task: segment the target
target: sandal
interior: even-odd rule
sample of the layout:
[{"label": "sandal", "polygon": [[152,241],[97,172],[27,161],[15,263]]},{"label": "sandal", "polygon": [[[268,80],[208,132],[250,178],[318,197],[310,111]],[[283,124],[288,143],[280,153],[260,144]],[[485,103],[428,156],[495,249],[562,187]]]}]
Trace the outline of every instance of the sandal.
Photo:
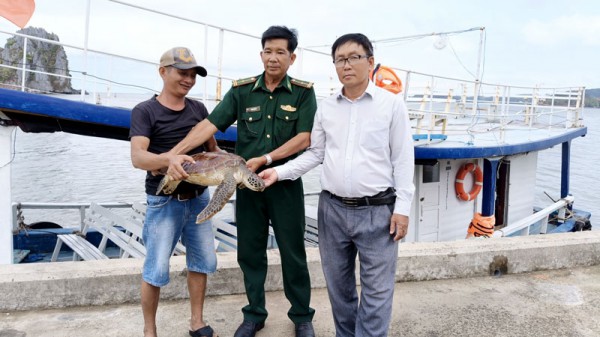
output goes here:
[{"label": "sandal", "polygon": [[216,337],[218,336],[214,335],[214,330],[208,325],[205,326],[195,331],[189,331],[189,335],[192,337]]}]

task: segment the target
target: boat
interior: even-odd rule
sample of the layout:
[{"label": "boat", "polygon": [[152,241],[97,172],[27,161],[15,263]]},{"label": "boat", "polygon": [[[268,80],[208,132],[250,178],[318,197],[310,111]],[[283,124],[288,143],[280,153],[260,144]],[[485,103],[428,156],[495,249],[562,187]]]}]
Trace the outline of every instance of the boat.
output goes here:
[{"label": "boat", "polygon": [[[61,98],[50,95],[35,94],[27,92],[0,88],[2,112],[6,117],[2,119],[4,126],[18,126],[22,131],[30,133],[51,132],[66,132],[85,136],[100,137],[118,140],[128,140],[129,134],[131,109],[93,104]],[[230,151],[234,150],[236,135],[236,125],[223,132],[218,131],[215,137],[222,148]]]},{"label": "boat", "polygon": [[[387,64],[385,69],[390,69],[402,83],[402,89],[396,94],[403,95],[410,113],[415,149],[415,193],[406,242],[434,242],[463,240],[468,237],[483,238],[570,232],[591,229],[590,213],[574,208],[575,200],[569,189],[570,150],[574,140],[587,134],[583,121],[583,107],[585,88],[580,86],[553,88],[515,86],[483,82],[478,75],[473,79],[459,79],[413,71]],[[127,140],[131,108],[107,106],[99,94],[86,95],[88,88],[81,88],[82,94],[66,99],[47,94],[33,93],[23,86],[16,90],[0,89],[0,146],[0,160],[10,163],[12,144],[11,132],[17,127],[26,132],[66,132],[93,137]],[[85,201],[69,204],[29,203],[25,200],[11,200],[5,196],[0,202],[0,263],[13,263],[15,249],[35,254],[45,254],[35,250],[32,242],[21,243],[19,220],[27,208],[77,208],[81,210],[81,232],[91,204]],[[534,193],[539,152],[558,146],[562,149],[561,164],[560,196],[545,205],[535,204]],[[216,94],[200,97],[210,108],[220,100],[222,86],[236,78],[236,74],[222,74],[225,68],[219,63],[214,75],[205,79],[204,88],[213,88]],[[298,53],[318,68],[330,67],[330,55],[317,50],[299,47]],[[307,205],[307,222],[312,229],[307,235],[307,245],[318,245],[315,208]],[[235,145],[236,125],[216,136],[220,146],[232,151]],[[83,47],[74,47],[87,53],[148,65],[148,61],[94,50]],[[322,98],[333,92],[338,84],[316,78],[317,97]],[[1,32],[31,40],[61,46],[60,42],[17,33]],[[10,164],[0,167],[0,181],[10,187]],[[108,203],[105,208],[131,208],[137,200],[130,203]],[[23,72],[23,79],[37,69],[0,65]],[[214,28],[221,32],[238,34],[225,28],[206,25],[205,29]],[[43,248],[53,250],[58,243],[55,237]],[[101,232],[92,242],[96,247],[103,236]],[[61,235],[68,234],[69,229],[56,229]],[[224,230],[225,236],[235,237],[229,230]],[[84,72],[84,83],[92,81]],[[483,234],[476,228],[484,225]],[[123,232],[131,235],[131,231],[122,228]],[[483,26],[472,29],[483,31]],[[246,34],[245,38],[258,39]]]}]

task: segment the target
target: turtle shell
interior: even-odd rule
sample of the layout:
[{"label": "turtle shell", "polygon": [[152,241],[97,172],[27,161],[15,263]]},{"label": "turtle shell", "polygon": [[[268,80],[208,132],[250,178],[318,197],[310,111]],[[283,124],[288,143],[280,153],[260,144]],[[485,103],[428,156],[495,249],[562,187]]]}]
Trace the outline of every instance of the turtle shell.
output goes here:
[{"label": "turtle shell", "polygon": [[189,162],[185,162],[182,166],[188,174],[202,174],[216,171],[227,168],[234,168],[242,166],[245,167],[246,163],[244,159],[236,154],[221,152],[204,152],[190,156],[196,161],[193,163]]}]

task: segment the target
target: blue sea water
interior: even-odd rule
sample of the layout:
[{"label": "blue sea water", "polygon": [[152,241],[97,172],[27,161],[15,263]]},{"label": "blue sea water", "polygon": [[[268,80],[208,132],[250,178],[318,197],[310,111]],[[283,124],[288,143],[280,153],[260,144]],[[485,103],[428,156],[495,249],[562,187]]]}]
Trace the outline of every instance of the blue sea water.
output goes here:
[{"label": "blue sea water", "polygon": [[[122,202],[145,201],[144,186],[145,172],[133,168],[130,161],[129,142],[81,136],[64,133],[42,134],[28,134],[17,130],[15,137],[15,153],[12,169],[12,202]],[[592,225],[600,213],[600,175],[594,166],[600,157],[596,148],[600,142],[600,109],[585,109],[584,122],[588,129],[587,136],[572,141],[572,158],[571,162],[570,191],[575,197],[575,208],[590,211],[592,215]],[[540,152],[538,164],[537,187],[535,191],[536,205],[548,205],[546,193],[556,200],[560,195],[560,178],[561,150],[558,146],[552,149]],[[79,219],[78,211],[67,211],[29,210],[24,214],[26,224],[38,221],[51,221],[66,226],[77,226]],[[319,191],[319,167],[304,177],[305,191]],[[231,217],[231,210],[226,209],[221,216]]]},{"label": "blue sea water", "polygon": [[[594,219],[600,219],[600,172],[595,166],[600,159],[600,153],[597,148],[600,143],[600,109],[585,108],[583,124],[589,129],[587,135],[578,139],[574,139],[571,144],[570,193],[575,197],[574,208],[592,212],[592,225],[594,225]],[[554,148],[540,152],[538,160],[538,168],[536,186],[536,204],[542,205],[549,200],[544,191],[555,200],[560,197],[561,146],[555,146]],[[596,228],[600,228],[600,222],[596,221]]]}]

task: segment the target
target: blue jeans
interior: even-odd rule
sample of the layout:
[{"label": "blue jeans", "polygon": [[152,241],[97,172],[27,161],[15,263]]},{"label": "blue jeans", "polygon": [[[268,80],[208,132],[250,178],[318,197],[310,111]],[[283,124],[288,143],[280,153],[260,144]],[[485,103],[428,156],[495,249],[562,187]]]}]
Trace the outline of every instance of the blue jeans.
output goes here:
[{"label": "blue jeans", "polygon": [[[331,302],[337,337],[383,337],[387,336],[391,318],[395,279],[395,274],[398,251],[398,244],[389,233],[389,228],[393,205],[350,207],[333,198],[326,192],[322,192],[319,199],[318,220],[319,249],[330,302]],[[357,293],[355,271],[357,253],[360,261],[360,282],[361,286],[360,301]]]},{"label": "blue jeans", "polygon": [[208,274],[216,271],[217,262],[214,241],[214,235],[211,220],[206,221],[200,224],[196,224],[196,217],[206,206],[210,198],[208,188],[199,197],[184,201],[180,201],[170,196],[161,196],[147,195],[147,210],[142,234],[147,253],[143,268],[142,276],[144,281],[156,287],[161,287],[169,283],[169,264],[170,258],[178,241],[181,237],[182,242],[186,247],[186,262],[188,271]]}]

